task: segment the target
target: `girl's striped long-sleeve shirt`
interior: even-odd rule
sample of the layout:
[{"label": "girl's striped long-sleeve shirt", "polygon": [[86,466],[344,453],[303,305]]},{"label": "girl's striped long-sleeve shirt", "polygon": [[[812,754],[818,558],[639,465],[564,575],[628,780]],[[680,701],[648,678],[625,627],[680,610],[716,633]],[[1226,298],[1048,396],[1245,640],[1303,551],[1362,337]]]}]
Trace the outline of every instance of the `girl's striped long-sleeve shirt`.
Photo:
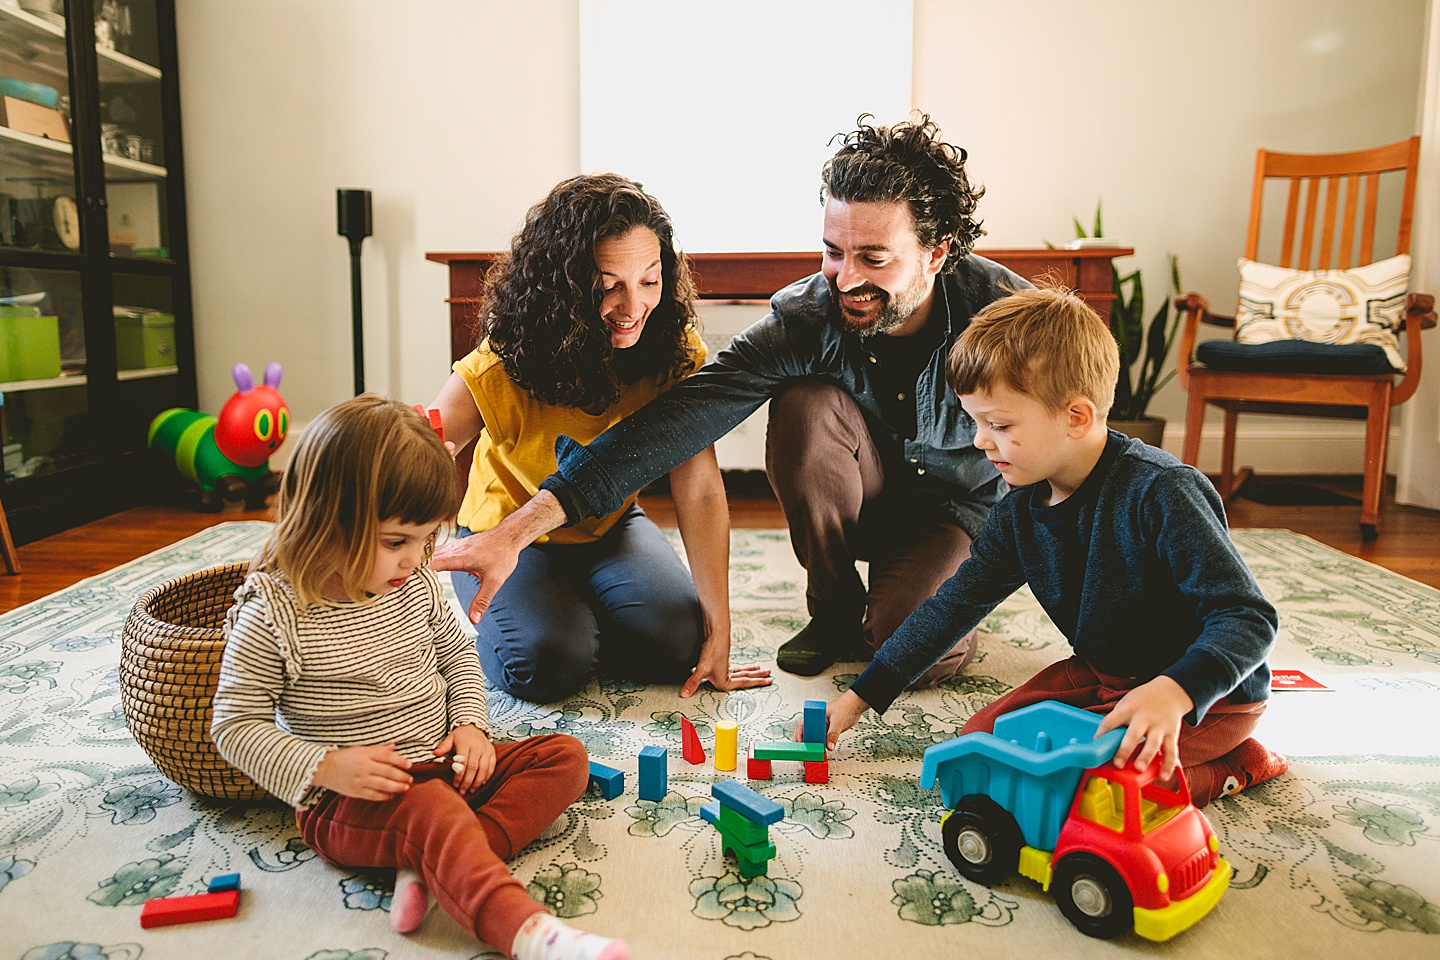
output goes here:
[{"label": "girl's striped long-sleeve shirt", "polygon": [[311,805],[324,791],[309,785],[316,767],[329,750],[350,746],[391,744],[411,762],[433,759],[433,748],[458,725],[473,724],[488,732],[484,679],[475,649],[446,602],[435,572],[423,566],[400,587],[366,603],[302,604],[283,575],[253,571],[235,594],[236,601],[227,614],[227,639],[214,706],[212,735],[221,755],[274,795],[297,808]]}]

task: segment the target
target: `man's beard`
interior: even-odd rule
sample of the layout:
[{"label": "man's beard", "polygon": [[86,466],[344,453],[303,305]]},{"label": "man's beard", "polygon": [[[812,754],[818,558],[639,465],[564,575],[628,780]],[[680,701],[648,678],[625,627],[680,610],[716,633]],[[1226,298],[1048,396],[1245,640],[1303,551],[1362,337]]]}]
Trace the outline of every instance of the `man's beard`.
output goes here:
[{"label": "man's beard", "polygon": [[920,272],[910,288],[894,296],[887,291],[867,284],[849,293],[875,293],[881,304],[879,311],[869,320],[861,320],[851,316],[844,308],[835,279],[828,279],[831,295],[839,310],[842,323],[847,330],[865,338],[884,334],[898,327],[911,317],[925,297],[924,275]]}]

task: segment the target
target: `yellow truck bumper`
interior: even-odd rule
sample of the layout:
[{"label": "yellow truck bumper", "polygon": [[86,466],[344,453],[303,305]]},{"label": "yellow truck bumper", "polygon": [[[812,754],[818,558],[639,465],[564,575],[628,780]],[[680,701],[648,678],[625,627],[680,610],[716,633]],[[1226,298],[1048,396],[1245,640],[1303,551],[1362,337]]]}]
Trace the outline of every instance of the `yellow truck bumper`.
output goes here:
[{"label": "yellow truck bumper", "polygon": [[1220,858],[1210,880],[1198,891],[1184,900],[1173,903],[1167,907],[1153,910],[1138,907],[1134,909],[1134,930],[1139,935],[1153,941],[1164,941],[1192,926],[1212,909],[1229,886],[1232,870],[1227,861]]}]

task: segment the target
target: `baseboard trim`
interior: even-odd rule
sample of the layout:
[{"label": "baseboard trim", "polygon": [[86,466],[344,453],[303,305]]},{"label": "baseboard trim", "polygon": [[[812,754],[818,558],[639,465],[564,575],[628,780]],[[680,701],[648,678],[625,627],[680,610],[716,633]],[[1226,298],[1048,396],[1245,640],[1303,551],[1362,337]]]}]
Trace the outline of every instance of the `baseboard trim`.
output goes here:
[{"label": "baseboard trim", "polygon": [[[1317,475],[1355,475],[1363,470],[1365,441],[1363,424],[1339,423],[1324,426],[1287,429],[1281,426],[1258,426],[1248,429],[1242,421],[1236,431],[1236,465],[1250,466],[1262,474]],[[1198,467],[1208,474],[1219,473],[1223,427],[1219,424],[1206,426],[1202,432]],[[1164,449],[1178,457],[1182,453],[1185,432],[1184,424],[1167,423],[1163,444]],[[1399,428],[1392,428],[1388,450],[1392,458],[1399,442]],[[1394,472],[1388,462],[1386,473]]]}]

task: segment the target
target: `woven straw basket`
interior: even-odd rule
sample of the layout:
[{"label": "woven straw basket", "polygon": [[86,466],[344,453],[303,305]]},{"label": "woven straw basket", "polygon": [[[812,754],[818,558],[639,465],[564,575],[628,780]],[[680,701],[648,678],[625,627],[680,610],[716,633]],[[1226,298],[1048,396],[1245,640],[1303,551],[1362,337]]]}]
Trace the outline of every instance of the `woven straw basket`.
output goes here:
[{"label": "woven straw basket", "polygon": [[248,564],[241,562],[202,570],[164,582],[141,596],[124,622],[120,677],[121,705],[132,736],[164,775],[193,792],[217,799],[244,800],[267,798],[270,794],[220,756],[209,735],[214,699],[225,642],[224,617],[246,575]]}]

